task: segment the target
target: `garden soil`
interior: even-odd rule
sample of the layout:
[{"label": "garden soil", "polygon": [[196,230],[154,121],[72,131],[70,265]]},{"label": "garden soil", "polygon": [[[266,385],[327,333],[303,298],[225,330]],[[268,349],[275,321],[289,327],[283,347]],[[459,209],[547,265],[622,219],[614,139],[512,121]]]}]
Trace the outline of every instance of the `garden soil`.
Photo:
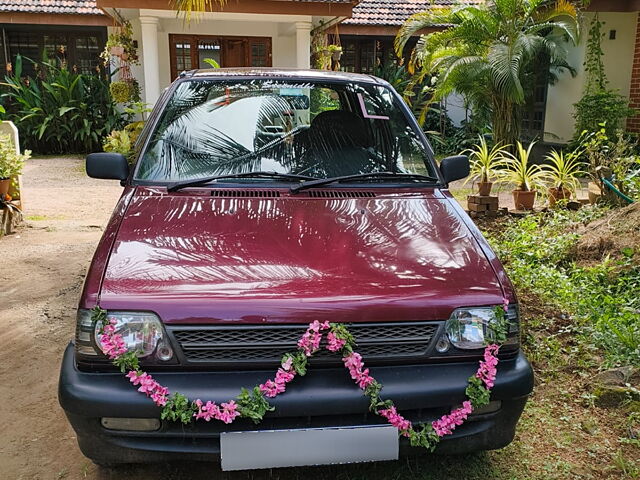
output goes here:
[{"label": "garden soil", "polygon": [[640,264],[640,203],[636,202],[624,208],[614,209],[604,217],[593,222],[578,230],[581,236],[576,246],[575,255],[578,261],[586,264],[601,261],[608,256],[614,259],[620,258],[624,255],[631,256],[636,263]]}]

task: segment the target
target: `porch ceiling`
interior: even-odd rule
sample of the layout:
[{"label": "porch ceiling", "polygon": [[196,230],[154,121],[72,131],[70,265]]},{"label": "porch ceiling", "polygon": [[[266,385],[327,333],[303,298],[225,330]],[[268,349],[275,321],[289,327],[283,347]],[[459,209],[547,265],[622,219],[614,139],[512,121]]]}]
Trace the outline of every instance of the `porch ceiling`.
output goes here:
[{"label": "porch ceiling", "polygon": [[[359,0],[227,0],[223,6],[216,5],[210,11],[215,12],[262,14],[324,16],[351,16],[353,6]],[[97,0],[97,6],[101,8],[110,8],[164,10],[173,11],[172,2],[168,0]]]}]

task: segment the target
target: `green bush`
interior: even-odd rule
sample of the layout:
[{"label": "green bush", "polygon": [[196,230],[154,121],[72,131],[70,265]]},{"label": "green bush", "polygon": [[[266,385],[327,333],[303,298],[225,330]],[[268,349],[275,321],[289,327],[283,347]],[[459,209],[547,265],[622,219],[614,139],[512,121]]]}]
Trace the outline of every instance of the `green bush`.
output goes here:
[{"label": "green bush", "polygon": [[595,132],[599,130],[601,125],[605,124],[606,135],[610,138],[615,138],[617,132],[621,127],[624,119],[634,114],[634,110],[629,108],[627,98],[612,90],[603,90],[590,94],[584,95],[580,101],[575,104],[576,138],[583,132]]},{"label": "green bush", "polygon": [[5,82],[0,84],[1,97],[6,110],[5,118],[14,122],[20,130],[22,143],[29,149],[42,154],[69,153],[83,153],[100,150],[103,138],[113,130],[121,127],[125,122],[112,99],[109,92],[109,77],[103,72],[90,75],[76,73],[46,60],[36,64],[37,78],[22,77],[22,58],[18,56],[15,63],[13,74],[5,76]]},{"label": "green bush", "polygon": [[0,134],[0,179],[4,179],[21,174],[24,164],[24,162],[30,158],[30,151],[25,149],[24,154],[17,153],[11,137],[7,134]]},{"label": "green bush", "polygon": [[580,333],[585,344],[594,344],[605,352],[605,365],[633,364],[640,367],[640,298],[637,294],[640,289],[640,268],[632,257],[640,253],[631,251],[625,253],[620,260],[606,259],[602,262],[585,266],[574,263],[573,254],[579,236],[576,232],[577,228],[605,214],[607,210],[600,207],[586,207],[577,212],[557,210],[547,214],[531,215],[511,222],[497,235],[489,236],[494,249],[503,262],[516,287],[535,294],[543,301],[569,314],[573,324],[571,330]]}]

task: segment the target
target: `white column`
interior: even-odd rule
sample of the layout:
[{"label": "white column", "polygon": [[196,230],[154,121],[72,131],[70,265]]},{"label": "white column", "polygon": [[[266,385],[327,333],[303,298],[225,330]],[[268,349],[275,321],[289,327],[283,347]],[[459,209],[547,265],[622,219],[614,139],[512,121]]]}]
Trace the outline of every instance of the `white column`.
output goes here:
[{"label": "white column", "polygon": [[142,63],[144,74],[144,97],[146,102],[152,107],[160,96],[160,80],[159,65],[158,42],[158,27],[159,21],[158,17],[142,16],[139,19],[141,25],[142,55]]},{"label": "white column", "polygon": [[296,68],[309,69],[310,67],[311,41],[311,37],[310,33],[312,28],[312,23],[307,21],[295,22],[296,34]]}]

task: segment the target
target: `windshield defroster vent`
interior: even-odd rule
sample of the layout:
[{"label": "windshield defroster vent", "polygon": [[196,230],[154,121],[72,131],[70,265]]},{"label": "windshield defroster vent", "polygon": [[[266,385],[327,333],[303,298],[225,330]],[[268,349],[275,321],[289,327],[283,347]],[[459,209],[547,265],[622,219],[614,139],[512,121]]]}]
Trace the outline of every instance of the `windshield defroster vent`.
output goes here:
[{"label": "windshield defroster vent", "polygon": [[233,198],[276,198],[280,197],[280,192],[273,190],[213,190],[210,195],[214,197]]},{"label": "windshield defroster vent", "polygon": [[369,198],[376,197],[376,193],[369,191],[343,191],[335,190],[319,191],[316,190],[307,192],[309,197],[318,198]]}]

